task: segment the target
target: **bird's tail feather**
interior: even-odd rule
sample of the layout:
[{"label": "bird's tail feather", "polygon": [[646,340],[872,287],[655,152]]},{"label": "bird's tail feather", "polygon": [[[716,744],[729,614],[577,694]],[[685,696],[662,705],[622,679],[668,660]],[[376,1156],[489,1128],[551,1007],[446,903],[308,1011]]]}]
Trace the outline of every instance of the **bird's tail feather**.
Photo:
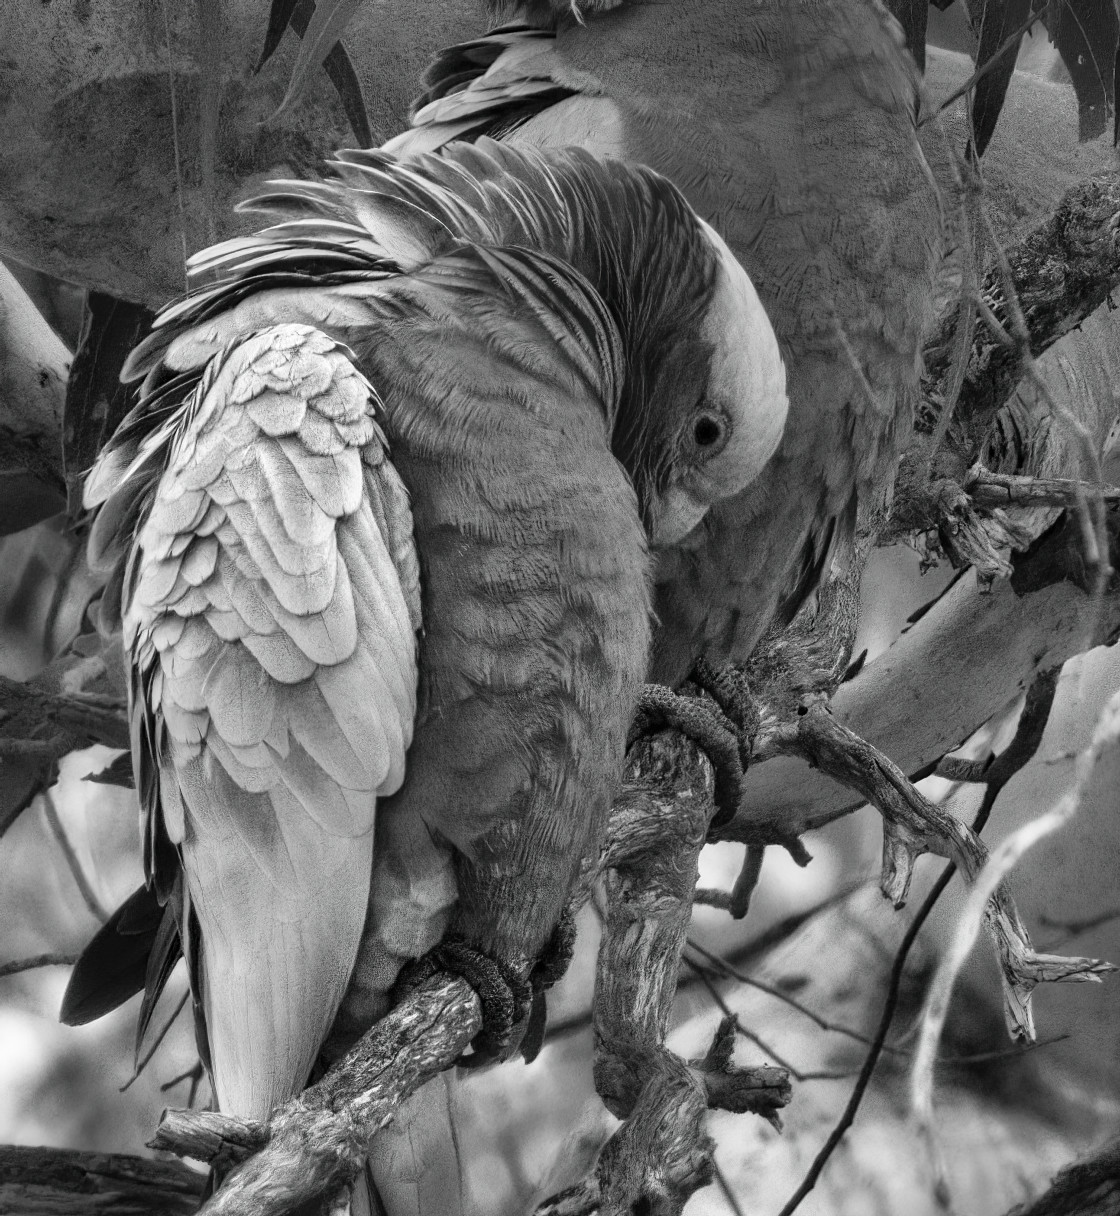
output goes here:
[{"label": "bird's tail feather", "polygon": [[[467,1171],[459,1140],[463,1118],[469,1119],[469,1095],[464,1092],[468,1083],[451,1071],[433,1078],[398,1109],[394,1120],[371,1141],[367,1183],[371,1192],[361,1199],[369,1202],[368,1216],[479,1216],[492,1210]],[[352,1216],[367,1216],[367,1212],[355,1207],[352,1199]]]}]

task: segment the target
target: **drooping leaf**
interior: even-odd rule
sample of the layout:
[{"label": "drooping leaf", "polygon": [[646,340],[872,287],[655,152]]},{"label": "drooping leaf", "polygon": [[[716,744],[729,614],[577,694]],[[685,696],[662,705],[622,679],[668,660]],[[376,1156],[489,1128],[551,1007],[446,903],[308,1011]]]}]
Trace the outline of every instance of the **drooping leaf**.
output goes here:
[{"label": "drooping leaf", "polygon": [[0,784],[0,838],[38,796],[53,785],[58,775],[57,764],[53,761],[47,764],[39,760],[20,757],[6,757],[2,763],[3,780]]},{"label": "drooping leaf", "polygon": [[925,54],[928,18],[929,0],[887,0],[887,7],[902,26],[907,46],[919,67],[924,73],[926,58]]},{"label": "drooping leaf", "polygon": [[80,345],[72,364],[65,399],[63,456],[71,516],[76,518],[80,511],[82,477],[92,465],[104,444],[129,409],[133,390],[120,384],[120,371],[129,352],[151,326],[154,314],[144,306],[96,291],[87,294],[86,313]]},{"label": "drooping leaf", "polygon": [[112,761],[104,768],[95,773],[88,774],[83,779],[87,782],[112,785],[124,788],[135,788],[135,781],[131,753],[124,752]]},{"label": "drooping leaf", "polygon": [[340,98],[351,130],[360,148],[372,148],[375,143],[358,75],[343,43],[339,41],[335,43],[324,62],[325,69]]},{"label": "drooping leaf", "polygon": [[1078,99],[1080,140],[1085,141],[1103,134],[1106,128],[1109,108],[1115,103],[1115,77],[1120,26],[1113,0],[1066,0],[1044,15],[1044,23],[1071,77]]},{"label": "drooping leaf", "polygon": [[295,66],[284,98],[274,115],[274,119],[288,110],[302,95],[314,70],[323,64],[332,47],[337,43],[343,31],[361,4],[363,0],[318,0],[303,37]]},{"label": "drooping leaf", "polygon": [[[343,44],[339,40],[329,51],[323,63],[324,68],[341,101],[349,124],[359,147],[368,148],[375,145],[360,82],[353,64]],[[301,38],[305,38],[315,11],[315,0],[298,0],[291,14],[291,27]]]},{"label": "drooping leaf", "polygon": [[265,40],[261,55],[253,70],[254,74],[259,72],[278,47],[296,9],[299,0],[272,0]]},{"label": "drooping leaf", "polygon": [[985,0],[972,8],[974,25],[978,25],[977,67],[984,73],[975,85],[972,113],[975,155],[982,156],[993,135],[1014,70],[1020,44],[1032,15],[1032,0]]},{"label": "drooping leaf", "polygon": [[117,1008],[144,987],[149,959],[164,918],[164,912],[153,891],[141,886],[120,906],[86,946],[72,972],[63,1000],[59,1018],[64,1024],[74,1026],[86,1024]]}]

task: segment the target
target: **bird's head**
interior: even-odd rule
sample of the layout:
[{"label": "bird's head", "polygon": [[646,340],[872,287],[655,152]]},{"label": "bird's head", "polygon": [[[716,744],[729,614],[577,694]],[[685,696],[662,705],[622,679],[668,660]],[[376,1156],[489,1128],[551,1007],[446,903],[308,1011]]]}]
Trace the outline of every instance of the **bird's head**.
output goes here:
[{"label": "bird's head", "polygon": [[652,542],[656,547],[676,544],[696,526],[714,504],[739,494],[757,478],[781,441],[788,410],[785,370],[775,333],[749,276],[713,227],[698,220],[702,239],[708,243],[714,262],[711,278],[690,316],[664,346],[642,351],[647,364],[631,390],[645,398],[623,403],[620,416],[630,411],[640,415],[630,469]]},{"label": "bird's head", "polygon": [[618,319],[628,366],[615,421],[614,450],[633,480],[652,545],[675,545],[697,526],[714,504],[739,494],[757,478],[780,444],[788,411],[785,370],[774,329],[746,271],[716,230],[698,217],[675,186],[647,169],[629,170],[642,180],[641,205],[634,209],[616,246],[620,251],[609,272],[595,281]]},{"label": "bird's head", "polygon": [[613,320],[623,358],[617,399],[606,403],[614,453],[632,480],[650,540],[656,547],[676,544],[695,528],[714,504],[738,494],[755,480],[780,443],[787,415],[785,375],[777,338],[748,275],[722,238],[699,217],[674,183],[647,167],[595,156],[579,148],[530,150],[483,139],[404,160],[379,151],[343,151],[332,164],[333,180],[273,182],[265,193],[240,205],[282,221],[254,236],[228,241],[192,258],[192,274],[217,271],[221,278],[163,312],[156,332],[134,352],[127,371],[133,378],[149,374],[164,359],[171,370],[202,364],[243,327],[257,325],[271,306],[311,310],[298,316],[359,347],[363,312],[346,293],[374,294],[466,245],[527,248],[564,262],[588,282]]}]

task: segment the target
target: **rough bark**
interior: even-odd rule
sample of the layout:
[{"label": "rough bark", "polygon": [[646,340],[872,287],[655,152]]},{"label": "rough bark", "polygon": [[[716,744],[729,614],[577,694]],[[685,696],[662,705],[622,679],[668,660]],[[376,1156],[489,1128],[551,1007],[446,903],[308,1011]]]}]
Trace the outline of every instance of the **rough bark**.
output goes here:
[{"label": "rough bark", "polygon": [[460,1056],[481,1027],[480,1000],[462,978],[436,975],[410,994],[315,1085],[276,1111],[266,1127],[210,1113],[178,1111],[164,1121],[151,1144],[153,1148],[201,1157],[224,1167],[243,1161],[203,1210],[213,1216],[280,1216],[295,1211],[316,1211],[344,1195],[364,1163],[368,1140],[385,1124],[401,1101]]},{"label": "rough bark", "polygon": [[1120,1138],[1109,1142],[1089,1156],[1066,1167],[1055,1177],[1051,1187],[1034,1201],[1012,1209],[1007,1216],[1120,1216]]},{"label": "rough bark", "polygon": [[[839,688],[830,704],[837,721],[873,743],[907,773],[919,773],[962,744],[978,727],[1024,692],[1036,672],[1060,664],[1120,631],[1120,596],[1108,596],[1103,621],[1098,622],[1094,603],[1084,591],[1068,581],[1052,582],[1023,600],[1008,581],[999,580],[989,592],[978,587],[974,574],[965,573],[891,648]],[[798,759],[782,755],[752,768],[746,776],[740,814],[721,832],[725,838],[760,843],[819,827],[861,805],[851,792]]]},{"label": "rough bark", "polygon": [[[1032,354],[1037,357],[1096,310],[1120,282],[1120,177],[1112,176],[1079,184],[1065,196],[1054,214],[1007,251],[1011,277],[1029,329]],[[953,417],[968,430],[984,435],[1024,374],[1024,356],[1017,346],[1000,340],[987,324],[977,324],[965,376]],[[925,352],[927,386],[935,386],[946,377],[952,358],[956,319],[955,311],[942,319]],[[980,283],[980,298],[1007,333],[1012,330],[1000,270],[992,265]],[[919,421],[922,430],[934,429],[938,414],[927,407]]]},{"label": "rough bark", "polygon": [[94,1211],[100,1216],[186,1216],[197,1211],[206,1177],[178,1162],[150,1160],[138,1157],[49,1148],[0,1146],[0,1212],[21,1216],[85,1216]]}]

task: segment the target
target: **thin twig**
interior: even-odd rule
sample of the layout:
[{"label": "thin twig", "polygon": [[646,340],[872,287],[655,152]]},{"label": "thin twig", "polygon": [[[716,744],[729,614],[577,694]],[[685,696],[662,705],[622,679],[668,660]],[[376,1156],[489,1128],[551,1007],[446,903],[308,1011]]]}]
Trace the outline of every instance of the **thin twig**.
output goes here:
[{"label": "thin twig", "polygon": [[17,960],[4,964],[0,964],[0,978],[4,978],[31,970],[49,966],[73,966],[77,961],[79,955],[72,953],[46,953]]},{"label": "thin twig", "polygon": [[[1111,698],[1100,715],[1090,743],[1078,758],[1074,784],[1051,809],[1019,828],[995,849],[969,894],[949,949],[945,952],[930,983],[921,1020],[921,1030],[911,1077],[911,1105],[932,1158],[939,1192],[947,1193],[947,1179],[943,1158],[933,1130],[933,1065],[956,980],[981,928],[988,899],[1025,852],[1047,835],[1063,826],[1078,812],[1083,794],[1104,751],[1120,741],[1120,691]],[[1097,980],[1091,973],[1083,978]]]},{"label": "thin twig", "polygon": [[1003,57],[1030,29],[1032,25],[1042,17],[1042,11],[1032,11],[1028,17],[1004,40],[985,64],[976,69],[968,79],[941,102],[933,113],[920,119],[918,123],[919,128],[939,116],[955,102],[972,90],[978,83],[990,73]]},{"label": "thin twig", "polygon": [[[888,980],[886,997],[872,1043],[842,1115],[816,1156],[805,1177],[778,1216],[790,1216],[815,1186],[828,1161],[855,1118],[883,1052],[897,1006],[907,959],[919,933],[956,871],[956,864],[950,863],[941,872],[900,942]],[[990,763],[986,777],[987,789],[971,825],[972,831],[977,835],[984,829],[1001,790],[1037,753],[1055,697],[1059,670],[1055,668],[1039,673],[1031,683],[1012,742]]]},{"label": "thin twig", "polygon": [[745,1216],[744,1210],[740,1204],[723,1171],[717,1163],[713,1161],[713,1173],[715,1180],[734,1216]]},{"label": "thin twig", "polygon": [[699,954],[728,977],[764,993],[781,1001],[810,1020],[821,1029],[841,1034],[865,1045],[869,1045],[871,1041],[869,1037],[841,1024],[830,1021],[780,989],[748,975],[734,967],[715,954],[689,939],[687,946]]},{"label": "thin twig", "polygon": [[744,1026],[714,984],[704,968],[686,958],[681,959],[693,972],[708,991],[716,1005],[726,1018],[731,1019],[738,1034],[752,1042],[776,1063],[787,1070],[794,1079],[800,1082],[811,1079],[786,1060],[758,1035]]},{"label": "thin twig", "polygon": [[154,1056],[187,1003],[190,994],[189,989],[184,992],[163,1026],[153,1040],[146,1054],[136,1063],[134,1071],[130,1077],[120,1088],[120,1092],[126,1092],[140,1075]]},{"label": "thin twig", "polygon": [[48,825],[62,853],[85,905],[92,915],[103,925],[108,919],[110,914],[101,903],[89,880],[60,819],[57,808],[50,791],[45,791],[42,796],[44,814]]},{"label": "thin twig", "polygon": [[804,1198],[811,1192],[836,1148],[853,1123],[881,1056],[896,1010],[907,959],[920,930],[956,871],[956,865],[950,862],[944,869],[911,922],[898,948],[888,981],[887,993],[871,1047],[860,1069],[856,1083],[840,1118],[814,1159],[802,1182],[781,1210],[778,1216],[792,1216]]}]

